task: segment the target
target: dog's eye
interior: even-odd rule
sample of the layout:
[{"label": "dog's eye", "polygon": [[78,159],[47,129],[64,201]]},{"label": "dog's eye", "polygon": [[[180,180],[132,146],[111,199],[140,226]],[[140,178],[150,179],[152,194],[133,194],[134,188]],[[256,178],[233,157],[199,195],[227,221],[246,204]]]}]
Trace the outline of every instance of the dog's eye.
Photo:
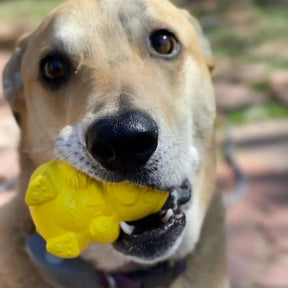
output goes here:
[{"label": "dog's eye", "polygon": [[179,43],[174,34],[166,30],[162,29],[163,30],[158,30],[153,32],[150,36],[150,43],[152,51],[152,53],[165,56],[172,57],[176,55],[179,50]]},{"label": "dog's eye", "polygon": [[40,69],[41,77],[44,81],[52,86],[56,87],[59,86],[69,78],[71,73],[71,66],[69,61],[61,55],[49,55],[42,59],[42,60],[40,64]]}]

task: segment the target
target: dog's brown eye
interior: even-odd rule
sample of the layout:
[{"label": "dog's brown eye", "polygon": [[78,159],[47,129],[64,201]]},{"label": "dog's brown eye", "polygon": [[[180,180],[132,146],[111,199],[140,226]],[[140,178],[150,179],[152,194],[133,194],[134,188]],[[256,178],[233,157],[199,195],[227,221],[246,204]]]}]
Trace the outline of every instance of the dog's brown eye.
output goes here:
[{"label": "dog's brown eye", "polygon": [[64,75],[64,66],[62,62],[54,59],[55,60],[48,61],[44,66],[44,73],[47,78],[53,79],[61,77],[65,76]]},{"label": "dog's brown eye", "polygon": [[179,43],[175,36],[170,32],[166,30],[157,30],[150,35],[150,44],[152,49],[152,53],[157,54],[160,56],[162,55],[167,57],[168,56],[172,57],[176,55],[179,50]]},{"label": "dog's brown eye", "polygon": [[70,76],[71,72],[71,67],[70,63],[66,58],[61,55],[49,55],[47,56],[43,59],[42,60],[40,64],[40,72],[42,80],[51,86],[55,87],[56,88],[66,81]]}]

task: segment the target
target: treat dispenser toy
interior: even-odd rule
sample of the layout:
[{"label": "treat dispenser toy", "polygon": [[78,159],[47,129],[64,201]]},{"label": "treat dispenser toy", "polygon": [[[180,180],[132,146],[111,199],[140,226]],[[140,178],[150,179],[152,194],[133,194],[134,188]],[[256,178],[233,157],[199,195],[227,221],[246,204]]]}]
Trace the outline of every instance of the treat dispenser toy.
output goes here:
[{"label": "treat dispenser toy", "polygon": [[165,203],[168,197],[168,193],[142,186],[137,186],[127,182],[117,183],[111,183],[98,181],[75,169],[64,162],[47,162],[39,167],[32,175],[30,181],[25,200],[29,207],[30,212],[38,233],[46,240],[46,247],[49,252],[54,255],[61,258],[75,258],[92,242],[98,242],[104,244],[108,244],[116,241],[119,235],[121,222],[134,221],[141,219],[151,214],[159,212]]}]

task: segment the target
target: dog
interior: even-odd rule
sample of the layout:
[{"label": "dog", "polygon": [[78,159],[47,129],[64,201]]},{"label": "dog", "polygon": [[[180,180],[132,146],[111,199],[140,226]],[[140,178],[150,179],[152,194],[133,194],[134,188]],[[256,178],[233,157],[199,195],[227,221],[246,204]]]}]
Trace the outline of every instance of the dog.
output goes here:
[{"label": "dog", "polygon": [[[91,244],[81,255],[82,260],[91,264],[95,270],[107,273],[124,273],[143,270],[149,276],[149,270],[162,263],[172,264],[185,259],[186,268],[167,284],[152,284],[148,287],[195,288],[228,288],[229,284],[226,268],[224,215],[220,197],[215,191],[215,147],[214,134],[215,106],[211,75],[214,65],[209,45],[197,20],[184,10],[177,8],[167,0],[72,0],[65,3],[50,13],[36,30],[20,39],[14,52],[3,73],[3,90],[21,130],[21,141],[19,147],[21,172],[16,199],[1,209],[0,227],[1,237],[0,283],[2,288],[53,287],[49,280],[41,275],[28,256],[25,245],[28,238],[35,232],[24,198],[30,175],[39,165],[50,160],[62,160],[93,178],[109,182],[128,181],[132,183],[167,191],[171,194],[164,207],[159,214],[123,226],[119,239],[111,245]],[[164,269],[161,281],[167,277]],[[117,287],[114,283],[108,287]]]}]

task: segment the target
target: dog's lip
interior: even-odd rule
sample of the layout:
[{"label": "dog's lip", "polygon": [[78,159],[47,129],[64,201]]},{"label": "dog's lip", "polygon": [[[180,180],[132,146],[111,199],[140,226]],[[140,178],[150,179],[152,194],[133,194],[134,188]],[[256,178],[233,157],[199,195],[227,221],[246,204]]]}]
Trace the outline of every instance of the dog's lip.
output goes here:
[{"label": "dog's lip", "polygon": [[136,244],[143,243],[154,239],[160,237],[166,233],[170,233],[169,232],[176,224],[177,226],[181,223],[185,222],[185,215],[182,211],[178,210],[180,211],[175,212],[173,216],[171,216],[169,220],[165,225],[164,223],[159,227],[155,229],[149,231],[145,231],[142,233],[132,233],[131,235],[125,234],[122,230],[123,235],[120,235],[120,237],[124,237],[124,239],[128,239],[128,238]]},{"label": "dog's lip", "polygon": [[[113,243],[113,247],[120,252],[126,255],[139,258],[149,258],[153,259],[156,255],[162,254],[164,255],[171,246],[173,246],[182,233],[185,227],[186,223],[186,218],[184,212],[178,211],[170,218],[168,222],[160,227],[140,234],[133,234],[129,235],[121,231],[120,235],[117,240]],[[162,253],[161,249],[164,249],[164,252]]]}]

